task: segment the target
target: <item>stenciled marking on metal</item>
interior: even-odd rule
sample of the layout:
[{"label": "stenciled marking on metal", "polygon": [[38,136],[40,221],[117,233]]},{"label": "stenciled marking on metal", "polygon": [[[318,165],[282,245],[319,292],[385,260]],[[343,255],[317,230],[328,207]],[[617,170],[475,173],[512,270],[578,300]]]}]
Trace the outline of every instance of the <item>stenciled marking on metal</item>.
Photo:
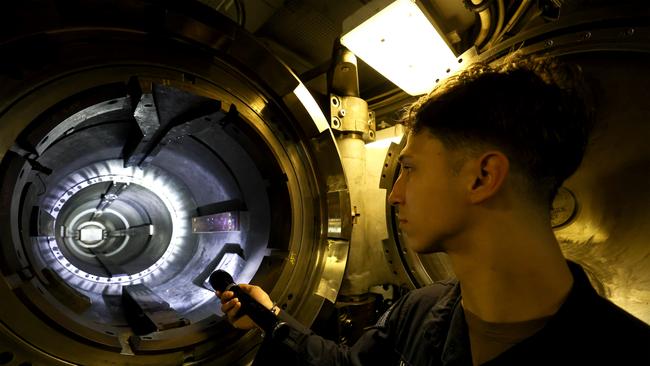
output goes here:
[{"label": "stenciled marking on metal", "polygon": [[226,212],[222,213],[219,213],[192,218],[192,232],[195,233],[228,232],[233,231],[239,231],[239,212]]}]

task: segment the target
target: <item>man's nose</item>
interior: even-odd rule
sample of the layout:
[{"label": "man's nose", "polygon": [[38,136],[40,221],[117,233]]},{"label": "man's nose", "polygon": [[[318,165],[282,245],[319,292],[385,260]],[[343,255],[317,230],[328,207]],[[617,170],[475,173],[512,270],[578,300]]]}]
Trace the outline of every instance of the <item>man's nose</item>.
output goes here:
[{"label": "man's nose", "polygon": [[398,178],[393,186],[390,194],[388,198],[389,205],[390,204],[394,206],[399,204],[403,202],[403,198],[401,186],[401,180],[398,176]]}]

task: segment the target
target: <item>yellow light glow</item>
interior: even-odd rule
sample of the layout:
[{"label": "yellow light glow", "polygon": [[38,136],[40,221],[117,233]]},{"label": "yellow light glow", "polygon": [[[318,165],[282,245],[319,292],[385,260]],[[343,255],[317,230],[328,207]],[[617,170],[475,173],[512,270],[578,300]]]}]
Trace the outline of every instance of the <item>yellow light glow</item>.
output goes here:
[{"label": "yellow light glow", "polygon": [[366,144],[366,148],[377,149],[387,149],[392,143],[399,144],[401,141],[405,132],[404,126],[400,124],[393,125],[394,126],[377,131],[375,135],[377,139],[373,142]]},{"label": "yellow light glow", "polygon": [[394,137],[377,140],[373,142],[366,144],[366,148],[373,148],[384,149],[388,147],[393,143],[399,144],[402,138],[401,136],[399,137]]},{"label": "yellow light glow", "polygon": [[[413,0],[398,0],[385,7],[356,27],[342,36],[341,43],[369,65],[412,96],[427,93],[434,88],[436,79],[441,79],[459,67],[454,54],[445,41]],[[347,23],[354,22],[357,14],[367,13],[367,10],[356,14],[344,21],[344,31]],[[366,6],[374,6],[372,2]]]}]

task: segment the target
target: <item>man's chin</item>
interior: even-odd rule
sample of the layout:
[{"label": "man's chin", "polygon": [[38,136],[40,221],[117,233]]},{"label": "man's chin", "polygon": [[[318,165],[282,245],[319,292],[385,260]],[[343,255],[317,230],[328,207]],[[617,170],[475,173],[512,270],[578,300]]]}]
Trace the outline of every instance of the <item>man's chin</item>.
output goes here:
[{"label": "man's chin", "polygon": [[439,242],[433,242],[425,240],[420,239],[416,236],[410,235],[402,230],[402,234],[405,241],[404,242],[409,249],[414,252],[418,254],[428,254],[444,252],[442,247]]},{"label": "man's chin", "polygon": [[423,248],[419,247],[411,247],[411,250],[416,253],[419,254],[427,254],[442,253],[445,251],[444,250],[437,248],[433,248],[427,247]]},{"label": "man's chin", "polygon": [[430,254],[444,252],[444,251],[440,246],[436,244],[426,243],[416,241],[409,239],[407,242],[409,249],[418,254]]}]

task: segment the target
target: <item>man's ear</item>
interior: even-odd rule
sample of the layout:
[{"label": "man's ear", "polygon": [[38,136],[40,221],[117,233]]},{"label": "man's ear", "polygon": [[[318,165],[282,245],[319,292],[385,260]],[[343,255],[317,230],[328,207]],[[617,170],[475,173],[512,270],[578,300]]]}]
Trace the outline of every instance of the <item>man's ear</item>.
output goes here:
[{"label": "man's ear", "polygon": [[469,192],[469,199],[471,203],[480,203],[496,195],[502,188],[509,173],[509,160],[502,152],[496,151],[489,151],[474,160],[474,164],[471,164],[473,179]]}]

